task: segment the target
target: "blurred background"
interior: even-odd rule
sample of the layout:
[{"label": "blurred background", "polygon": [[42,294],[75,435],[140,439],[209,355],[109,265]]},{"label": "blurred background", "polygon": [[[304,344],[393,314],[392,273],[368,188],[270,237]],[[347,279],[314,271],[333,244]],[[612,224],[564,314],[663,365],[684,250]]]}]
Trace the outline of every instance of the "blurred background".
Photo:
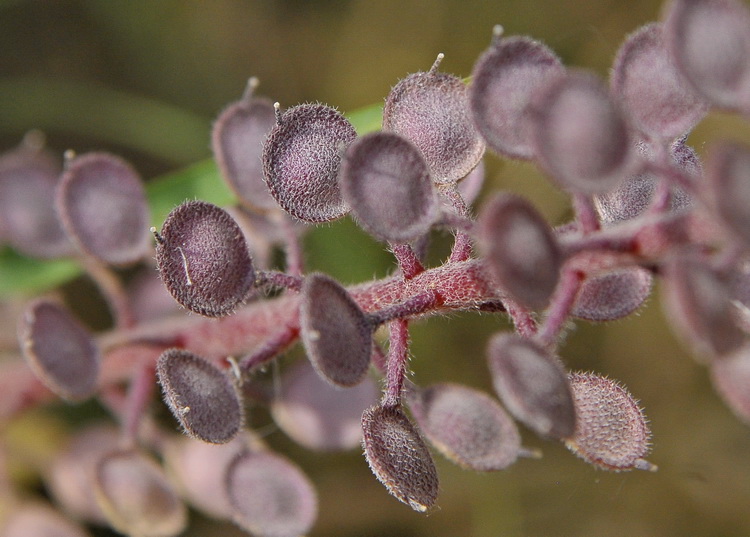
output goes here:
[{"label": "blurred background", "polygon": [[[507,34],[528,34],[549,44],[568,65],[589,68],[605,76],[620,43],[630,31],[659,17],[661,2],[653,0],[493,0],[379,0],[254,0],[0,0],[0,148],[14,147],[30,128],[42,129],[54,150],[107,150],[127,157],[148,180],[209,157],[209,127],[222,108],[242,94],[248,77],[257,76],[261,82],[258,92],[286,105],[318,100],[348,112],[383,101],[390,88],[407,73],[428,69],[439,51],[446,54],[441,70],[468,77],[476,57],[488,46],[493,24],[502,24]],[[659,466],[659,472],[606,473],[588,466],[560,446],[525,434],[525,444],[543,450],[542,460],[522,460],[506,471],[484,475],[461,470],[436,455],[442,483],[438,509],[428,516],[419,515],[389,496],[371,474],[360,452],[339,455],[307,453],[275,431],[267,440],[301,464],[319,488],[321,516],[310,537],[607,536],[750,536],[750,428],[735,418],[714,393],[707,374],[680,346],[664,322],[657,291],[640,313],[603,327],[580,322],[570,332],[561,354],[571,369],[597,371],[622,381],[644,406],[654,433],[651,461]],[[491,316],[461,315],[414,325],[412,355],[417,382],[458,381],[491,391],[483,350],[490,334],[509,325]],[[345,221],[314,232],[306,243],[310,270],[325,270],[349,284],[385,274],[392,268],[382,249]],[[543,179],[533,166],[489,156],[486,191],[507,188],[527,195],[555,225],[569,217],[568,199]],[[714,113],[691,135],[690,142],[702,155],[707,142],[719,136],[750,140],[750,129],[739,119]],[[51,442],[49,431],[64,431],[77,421],[76,410],[54,408],[40,423],[49,429],[41,433],[28,423],[19,445]],[[236,528],[194,516],[188,535],[242,535]]]}]

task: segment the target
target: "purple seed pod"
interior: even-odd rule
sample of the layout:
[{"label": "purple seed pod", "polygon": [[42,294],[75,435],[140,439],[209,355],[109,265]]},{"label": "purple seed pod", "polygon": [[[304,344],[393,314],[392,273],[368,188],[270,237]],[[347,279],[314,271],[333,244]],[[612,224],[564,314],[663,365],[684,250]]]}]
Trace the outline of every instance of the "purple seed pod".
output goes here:
[{"label": "purple seed pod", "polygon": [[627,112],[629,118],[638,130],[652,140],[661,141],[671,141],[687,133],[704,117],[708,110],[708,103],[696,94],[691,86],[674,66],[663,40],[661,23],[650,23],[629,35],[619,50],[611,75],[611,86],[613,95]]},{"label": "purple seed pod", "polygon": [[636,400],[618,383],[607,378],[588,373],[574,373],[569,376],[576,409],[576,427],[574,436],[566,440],[566,446],[586,461],[603,469],[619,471],[635,469],[656,470],[655,466],[643,459],[649,453],[651,433],[645,417]]},{"label": "purple seed pod", "polygon": [[41,147],[41,141],[33,141],[33,136],[28,136],[21,146],[0,156],[0,228],[3,241],[7,240],[13,248],[25,255],[36,258],[52,258],[68,256],[74,253],[75,249],[65,233],[55,210],[55,191],[61,171],[61,163]]},{"label": "purple seed pod", "polygon": [[231,314],[247,297],[255,282],[255,272],[244,237],[238,225],[223,209],[206,202],[194,201],[184,203],[173,210],[167,218],[157,239],[156,260],[162,280],[176,301],[191,311],[210,317],[221,317]]},{"label": "purple seed pod", "polygon": [[150,215],[141,178],[130,165],[118,157],[105,153],[89,153],[74,158],[68,161],[57,190],[56,201],[57,210],[66,231],[75,244],[83,251],[105,263],[120,266],[134,263],[144,258],[149,251],[149,227]]},{"label": "purple seed pod", "polygon": [[530,105],[531,137],[535,157],[539,164],[558,185],[569,191],[586,194],[596,194],[610,191],[628,176],[635,161],[632,151],[633,145],[626,123],[618,107],[611,98],[604,83],[595,76],[586,72],[570,72],[563,76],[555,77],[535,94]]},{"label": "purple seed pod", "polygon": [[750,111],[750,10],[741,2],[734,0],[673,0],[665,11],[664,40],[671,53],[675,65],[696,91],[715,107],[746,112]]},{"label": "purple seed pod", "polygon": [[336,386],[348,387],[356,385],[364,379],[370,364],[372,348],[372,327],[365,315],[349,294],[338,282],[323,274],[315,273],[306,277],[301,290],[300,320],[302,341],[310,361],[320,375],[327,381]]},{"label": "purple seed pod", "polygon": [[747,245],[750,244],[750,149],[746,146],[737,143],[724,141],[712,147],[708,157],[705,187],[713,210],[727,228]]},{"label": "purple seed pod", "polygon": [[111,526],[118,531],[128,535],[137,535],[141,537],[172,537],[182,532],[187,524],[187,511],[160,466],[150,458],[136,451],[126,450],[112,452],[101,459],[96,465],[94,487],[97,499]]},{"label": "purple seed pod", "polygon": [[564,73],[564,68],[558,56],[545,45],[527,37],[501,38],[500,30],[496,30],[492,44],[478,59],[473,69],[470,96],[471,111],[477,127],[490,149],[499,154],[512,158],[531,159],[534,151],[530,139],[530,123],[528,107],[532,94],[552,79]]},{"label": "purple seed pod", "polygon": [[165,402],[187,435],[210,443],[219,444],[228,442],[236,436],[244,423],[244,407],[236,386],[226,373],[208,360],[185,350],[175,348],[165,351],[159,358],[157,364],[158,380],[162,387]]},{"label": "purple seed pod", "polygon": [[429,72],[414,73],[401,80],[391,91],[386,99],[383,112],[383,130],[393,131],[409,139],[421,152],[429,166],[432,179],[437,184],[454,183],[467,175],[479,162],[485,151],[485,144],[475,127],[469,109],[467,87],[459,78],[453,75],[438,72],[437,68],[442,58],[441,53]]},{"label": "purple seed pod", "polygon": [[557,285],[563,258],[551,227],[528,201],[514,194],[504,193],[495,196],[486,204],[479,218],[479,241],[491,274],[496,283],[513,298],[519,302],[533,309],[542,309],[546,307]]},{"label": "purple seed pod", "polygon": [[711,379],[716,390],[730,409],[734,412],[737,417],[746,423],[750,424],[750,347],[744,346],[736,352],[719,360],[715,360],[710,363]]},{"label": "purple seed pod", "polygon": [[212,147],[215,158],[224,178],[243,204],[260,211],[266,211],[276,208],[277,204],[271,196],[263,179],[262,149],[267,136],[276,124],[276,115],[273,103],[268,99],[253,97],[253,92],[257,84],[257,79],[251,78],[245,93],[241,99],[227,106],[219,116],[213,126],[212,135]]},{"label": "purple seed pod", "polygon": [[446,383],[431,386],[425,389],[417,389],[409,393],[408,399],[409,407],[418,426],[430,443],[448,459],[467,469],[478,471],[494,471],[504,469],[516,461],[520,448],[520,435],[515,423],[496,400],[481,391],[457,384]]},{"label": "purple seed pod", "polygon": [[344,116],[333,108],[319,104],[304,104],[291,108],[279,116],[277,123],[268,135],[262,152],[264,179],[272,195],[281,208],[299,220],[311,223],[328,221],[343,217],[349,210],[341,197],[337,179],[342,157],[346,148],[357,137],[354,128]]},{"label": "purple seed pod", "polygon": [[639,309],[650,295],[653,279],[652,273],[642,267],[628,267],[586,278],[579,291],[572,309],[572,315],[580,319],[597,322],[602,322],[616,320],[627,316]]},{"label": "purple seed pod", "polygon": [[392,495],[416,511],[424,512],[434,505],[437,498],[439,486],[437,471],[429,451],[420,435],[399,407],[390,407],[374,406],[364,412],[362,416],[363,444],[366,458],[373,473]]},{"label": "purple seed pod", "polygon": [[360,445],[362,436],[361,425],[361,413],[378,401],[379,391],[373,380],[367,377],[357,385],[345,390],[338,389],[322,379],[308,361],[302,361],[294,365],[292,369],[284,374],[281,380],[279,393],[271,405],[271,413],[276,424],[292,439],[308,449],[320,451],[342,451],[352,449]]},{"label": "purple seed pod", "polygon": [[382,240],[399,243],[413,241],[428,232],[437,215],[437,198],[429,173],[428,166],[418,149],[407,138],[392,132],[375,132],[358,139],[349,146],[342,165],[339,181],[343,198],[350,207],[355,218],[367,232]]},{"label": "purple seed pod", "polygon": [[677,258],[665,265],[663,272],[663,290],[665,313],[670,323],[693,347],[697,353],[712,356],[721,356],[731,353],[744,344],[746,336],[735,321],[736,314],[731,295],[731,282],[718,274],[705,264],[697,260],[686,258]]},{"label": "purple seed pod", "polygon": [[99,350],[91,333],[64,307],[44,299],[40,299],[29,304],[19,321],[18,329],[19,343],[25,357],[35,374],[48,388],[61,397],[70,401],[79,401],[87,399],[94,394],[97,388],[101,358]]},{"label": "purple seed pod", "polygon": [[270,452],[246,452],[240,453],[230,464],[225,473],[225,488],[232,507],[233,519],[240,527],[258,537],[298,537],[310,531],[317,517],[318,508],[317,495],[307,476],[293,463],[280,455]]},{"label": "purple seed pod", "polygon": [[48,505],[41,503],[26,503],[19,507],[7,508],[1,529],[3,537],[89,537],[90,533]]},{"label": "purple seed pod", "polygon": [[486,177],[486,168],[484,159],[482,159],[474,169],[464,178],[458,183],[458,190],[467,206],[472,204],[477,198],[484,184]]},{"label": "purple seed pod", "polygon": [[516,418],[541,436],[560,439],[570,437],[574,434],[576,419],[573,400],[567,375],[559,360],[533,341],[511,333],[499,333],[492,337],[488,346],[488,362],[495,389],[508,411]]}]

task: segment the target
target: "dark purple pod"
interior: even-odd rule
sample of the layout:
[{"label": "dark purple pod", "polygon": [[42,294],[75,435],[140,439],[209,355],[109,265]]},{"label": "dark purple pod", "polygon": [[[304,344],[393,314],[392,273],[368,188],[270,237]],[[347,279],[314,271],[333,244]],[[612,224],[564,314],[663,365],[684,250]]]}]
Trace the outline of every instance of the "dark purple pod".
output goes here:
[{"label": "dark purple pod", "polygon": [[282,376],[279,391],[271,406],[271,411],[274,421],[288,436],[301,445],[309,449],[321,451],[339,451],[352,449],[360,445],[362,436],[361,425],[361,413],[378,401],[379,391],[373,380],[367,377],[357,385],[345,390],[338,389],[322,379],[308,361],[300,361]]},{"label": "dark purple pod", "polygon": [[557,285],[563,258],[550,226],[528,201],[514,194],[504,193],[492,198],[483,209],[478,222],[480,246],[492,277],[499,286],[517,301],[533,309],[542,309],[546,307]]},{"label": "dark purple pod", "polygon": [[99,350],[91,333],[64,307],[44,299],[39,299],[28,306],[19,321],[18,330],[20,347],[28,363],[39,379],[51,390],[58,395],[70,401],[78,401],[86,399],[94,394],[96,390],[101,358]]},{"label": "dark purple pod", "polygon": [[649,453],[651,433],[645,417],[637,402],[628,391],[616,382],[606,378],[588,373],[574,373],[569,376],[576,409],[576,427],[574,437],[566,439],[566,447],[588,462],[604,469],[617,471],[634,469],[655,470],[655,466],[642,459]]},{"label": "dark purple pod", "polygon": [[481,391],[457,384],[446,383],[431,386],[425,389],[416,389],[408,395],[409,407],[418,426],[429,442],[447,458],[465,468],[480,471],[492,471],[504,469],[516,461],[520,447],[520,434],[514,422],[497,401]]},{"label": "dark purple pod", "polygon": [[708,103],[696,94],[691,86],[675,67],[663,40],[662,24],[652,22],[629,35],[619,50],[611,75],[611,86],[613,95],[628,113],[628,117],[637,129],[653,140],[671,141],[687,133],[704,117],[708,110]]},{"label": "dark purple pod", "polygon": [[353,215],[365,230],[379,239],[400,243],[412,241],[427,233],[437,216],[437,199],[427,165],[420,152],[409,140],[394,132],[375,132],[358,139],[349,146],[341,168],[340,181],[341,190],[344,200],[351,208]]},{"label": "dark purple pod", "polygon": [[712,147],[707,161],[705,186],[713,210],[726,227],[746,244],[750,244],[750,149],[743,145],[737,143],[724,141]]},{"label": "dark purple pod", "polygon": [[242,231],[237,224],[225,210],[206,202],[193,201],[184,203],[173,210],[167,218],[157,239],[156,260],[162,280],[176,301],[191,311],[210,317],[219,317],[229,315],[245,300],[252,289],[255,281],[255,272]]},{"label": "dark purple pod", "polygon": [[105,153],[88,153],[68,160],[57,191],[56,207],[67,233],[81,250],[105,263],[115,265],[127,265],[143,259],[149,250],[149,228],[150,216],[143,185],[140,177],[130,165],[118,157]]},{"label": "dark purple pod", "polygon": [[506,407],[513,416],[541,436],[561,439],[571,437],[575,431],[576,416],[568,377],[559,360],[533,341],[511,333],[499,333],[490,340],[488,347],[488,362],[495,389]]},{"label": "dark purple pod", "polygon": [[746,112],[750,111],[750,10],[741,2],[734,0],[674,0],[668,5],[664,19],[664,40],[671,53],[674,63],[683,76],[690,82],[696,91],[716,107]]},{"label": "dark purple pod", "polygon": [[25,255],[37,258],[53,258],[71,255],[75,250],[64,231],[55,209],[55,193],[62,167],[59,161],[41,147],[41,141],[33,142],[34,136],[27,136],[26,140],[17,148],[0,156],[0,228],[3,241],[7,240],[13,248]]},{"label": "dark purple pod", "polygon": [[278,117],[278,122],[268,135],[262,153],[265,182],[276,201],[284,210],[299,220],[312,223],[334,220],[346,214],[349,209],[341,197],[337,179],[342,157],[346,148],[357,137],[354,128],[344,116],[333,108],[319,104],[304,104],[289,109]]},{"label": "dark purple pod", "polygon": [[639,309],[650,295],[653,279],[652,273],[642,267],[631,267],[619,269],[587,278],[583,283],[577,295],[571,312],[573,316],[585,320],[597,322],[611,321],[625,317]]},{"label": "dark purple pod", "polygon": [[212,136],[212,147],[215,158],[225,180],[237,195],[242,203],[256,210],[265,211],[274,209],[277,205],[263,179],[262,149],[267,136],[276,124],[276,116],[273,103],[268,99],[253,97],[252,94],[258,79],[251,78],[244,96],[223,110],[213,125]]},{"label": "dark purple pod", "polygon": [[529,159],[533,157],[533,146],[530,141],[530,134],[528,105],[534,91],[543,86],[552,78],[564,74],[564,67],[556,54],[545,45],[527,37],[502,38],[496,34],[490,47],[482,54],[474,65],[470,90],[470,105],[475,124],[491,150],[499,154],[514,158]]},{"label": "dark purple pod", "polygon": [[670,323],[691,345],[694,351],[711,356],[720,356],[728,354],[740,348],[746,340],[746,336],[735,321],[736,313],[733,305],[730,281],[717,273],[704,263],[692,259],[680,258],[671,260],[664,268],[662,289],[664,300],[665,313]]},{"label": "dark purple pod", "polygon": [[136,451],[126,450],[112,452],[101,459],[96,466],[94,484],[97,499],[111,526],[121,533],[146,537],[170,537],[178,535],[184,530],[187,523],[187,510],[161,468],[150,458]]},{"label": "dark purple pod", "polygon": [[414,73],[401,80],[391,91],[386,99],[383,112],[383,129],[396,132],[410,140],[421,152],[429,166],[432,179],[435,183],[455,183],[469,173],[478,163],[484,153],[485,144],[474,125],[469,108],[467,87],[457,76],[437,72],[437,65],[442,58],[442,54],[429,72]]},{"label": "dark purple pod", "polygon": [[372,344],[372,327],[365,315],[349,294],[338,282],[323,274],[315,273],[306,277],[301,290],[300,320],[301,336],[308,358],[319,374],[333,385],[347,387],[356,385],[364,379],[370,364]]},{"label": "dark purple pod", "polygon": [[425,512],[436,503],[439,487],[437,471],[429,451],[418,432],[399,407],[390,407],[374,406],[364,412],[362,417],[363,443],[366,458],[371,469],[375,475],[391,494],[417,511]]},{"label": "dark purple pod", "polygon": [[208,360],[185,350],[175,348],[165,351],[159,358],[157,364],[158,380],[162,387],[165,401],[173,414],[189,436],[211,443],[219,444],[228,442],[236,436],[244,423],[244,407],[236,386],[227,373]]},{"label": "dark purple pod", "polygon": [[566,190],[586,194],[603,193],[614,188],[629,175],[634,162],[632,153],[633,145],[626,123],[618,107],[609,95],[606,85],[595,76],[586,72],[570,72],[563,76],[555,77],[535,94],[531,104],[531,137],[535,157],[540,165],[557,184]]},{"label": "dark purple pod", "polygon": [[310,531],[317,517],[318,508],[317,495],[307,476],[294,464],[280,455],[270,452],[254,452],[246,451],[235,457],[228,467],[225,474],[225,486],[232,510],[233,519],[240,527],[258,537],[300,537]]}]

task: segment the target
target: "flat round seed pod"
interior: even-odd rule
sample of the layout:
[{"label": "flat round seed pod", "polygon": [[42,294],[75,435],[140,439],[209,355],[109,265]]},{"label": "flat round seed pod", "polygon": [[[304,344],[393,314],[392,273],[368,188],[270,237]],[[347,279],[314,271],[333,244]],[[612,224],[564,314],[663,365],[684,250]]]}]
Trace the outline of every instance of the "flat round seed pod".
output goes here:
[{"label": "flat round seed pod", "polygon": [[232,313],[246,298],[254,285],[255,272],[242,231],[225,210],[206,202],[192,200],[177,207],[168,216],[157,239],[156,259],[158,268],[165,285],[177,302],[192,311],[210,317],[220,317]]},{"label": "flat round seed pod", "polygon": [[563,76],[553,78],[546,86],[535,93],[531,108],[531,138],[534,148],[534,155],[540,165],[558,185],[569,191],[587,194],[603,193],[614,188],[628,176],[634,160],[631,154],[633,146],[626,124],[617,106],[610,97],[606,86],[595,76],[585,72],[569,72]]},{"label": "flat round seed pod", "polygon": [[272,403],[271,410],[274,421],[288,436],[301,445],[309,449],[321,451],[340,451],[352,449],[360,445],[362,436],[361,425],[361,416],[363,411],[376,403],[379,396],[379,391],[373,380],[367,377],[357,385],[345,390],[338,389],[322,379],[308,361],[301,361],[282,376],[279,393]]},{"label": "flat round seed pod", "polygon": [[45,151],[38,148],[31,148],[24,144],[0,157],[0,234],[12,247],[25,255],[36,258],[53,258],[67,256],[73,254],[74,248],[64,231],[55,209],[55,192],[61,170],[61,164]]},{"label": "flat round seed pod", "polygon": [[244,408],[238,392],[233,382],[226,373],[204,358],[182,349],[171,349],[164,352],[159,358],[157,364],[157,374],[164,393],[165,402],[188,435],[210,443],[220,444],[228,442],[237,435],[244,421]]},{"label": "flat round seed pod", "polygon": [[480,391],[458,384],[444,383],[413,391],[408,398],[409,407],[418,426],[429,442],[447,458],[465,468],[480,471],[492,471],[504,469],[516,461],[520,447],[520,434],[514,422],[497,401]]},{"label": "flat round seed pod", "polygon": [[383,112],[383,129],[401,134],[412,142],[422,153],[429,166],[432,179],[435,183],[454,183],[468,174],[478,163],[484,153],[485,144],[475,127],[469,110],[467,86],[456,76],[438,72],[434,66],[429,72],[414,73],[401,80],[391,91],[386,99]]},{"label": "flat round seed pod", "polygon": [[238,455],[230,464],[225,474],[226,488],[231,505],[235,522],[244,529],[259,537],[298,537],[310,531],[317,517],[318,506],[316,492],[306,475],[295,465],[287,459],[277,454],[269,452],[245,452]]},{"label": "flat round seed pod", "polygon": [[458,183],[458,190],[467,205],[471,205],[477,198],[484,184],[486,177],[486,168],[484,159],[482,159],[476,167],[464,178]]},{"label": "flat round seed pod", "polygon": [[611,321],[622,318],[638,310],[644,303],[650,294],[653,280],[651,272],[640,267],[620,269],[588,278],[584,281],[579,291],[571,312],[574,317],[590,321],[599,322]]},{"label": "flat round seed pod", "polygon": [[362,417],[363,443],[366,458],[371,469],[375,475],[391,494],[417,511],[424,512],[435,504],[437,498],[439,486],[437,471],[429,451],[419,434],[400,408],[375,406],[364,412]]},{"label": "flat round seed pod", "polygon": [[535,342],[512,333],[500,333],[491,338],[488,347],[488,362],[495,389],[508,411],[516,418],[541,436],[561,439],[574,435],[576,418],[572,395],[567,375],[558,359],[550,354]]},{"label": "flat round seed pod", "polygon": [[270,100],[252,97],[253,83],[252,79],[243,98],[229,105],[219,116],[213,125],[212,136],[212,147],[215,158],[224,178],[243,204],[255,209],[263,211],[274,209],[277,205],[263,179],[262,149],[267,136],[276,124],[276,118],[273,104]]},{"label": "flat round seed pod", "polygon": [[720,356],[728,354],[740,348],[746,340],[746,335],[735,323],[735,310],[732,300],[730,282],[713,271],[710,267],[696,260],[680,258],[675,259],[664,267],[662,289],[666,316],[675,330],[687,340],[698,353],[713,356]]},{"label": "flat round seed pod", "polygon": [[684,77],[691,83],[697,92],[717,107],[733,110],[750,111],[750,10],[741,2],[734,0],[673,0],[668,6],[665,18],[664,38],[675,64]]},{"label": "flat round seed pod", "polygon": [[42,504],[30,503],[14,509],[9,513],[5,513],[7,517],[0,528],[3,537],[89,537],[90,533],[49,506]]},{"label": "flat round seed pod", "polygon": [[611,75],[611,87],[614,96],[628,113],[628,117],[639,130],[651,139],[669,141],[688,133],[704,117],[708,110],[708,103],[696,94],[691,86],[675,67],[662,38],[662,24],[653,23],[642,27],[628,36],[618,52]]},{"label": "flat round seed pod", "polygon": [[349,211],[341,196],[337,179],[342,156],[346,148],[356,137],[355,129],[344,116],[333,108],[319,104],[304,104],[289,109],[280,116],[277,124],[268,135],[262,153],[265,181],[272,195],[281,208],[299,220],[312,223],[329,221],[339,218]]},{"label": "flat round seed pod", "polygon": [[56,204],[58,212],[67,233],[80,249],[105,263],[116,265],[125,265],[137,262],[149,252],[149,226],[150,216],[143,185],[140,177],[130,165],[118,157],[105,153],[89,153],[74,158],[67,163],[57,191]]},{"label": "flat round seed pod", "polygon": [[167,537],[176,536],[184,530],[187,522],[187,511],[159,466],[151,459],[138,452],[129,450],[113,452],[99,461],[96,468],[94,485],[97,498],[112,527],[122,533],[144,537]]},{"label": "flat round seed pod", "polygon": [[705,185],[708,192],[712,207],[716,214],[729,229],[746,244],[750,244],[750,149],[743,145],[726,141],[712,147],[707,164],[706,181]]},{"label": "flat round seed pod", "polygon": [[337,282],[326,275],[315,273],[306,277],[301,290],[300,318],[301,336],[308,358],[319,374],[333,385],[347,387],[356,385],[364,379],[370,364],[372,344],[372,328],[366,316],[344,288]]},{"label": "flat round seed pod", "polygon": [[478,222],[480,246],[493,280],[515,300],[533,309],[542,309],[547,306],[559,279],[563,258],[551,227],[528,201],[514,194],[503,193],[495,196],[484,206]]},{"label": "flat round seed pod", "polygon": [[642,458],[648,454],[651,434],[644,415],[637,402],[624,388],[614,381],[603,377],[588,373],[574,373],[569,376],[575,403],[577,419],[574,437],[566,440],[566,447],[588,462],[608,470],[655,469],[655,467]]},{"label": "flat round seed pod", "polygon": [[409,140],[398,134],[390,132],[375,132],[360,138],[349,146],[341,168],[340,183],[343,198],[350,207],[355,218],[366,231],[379,239],[399,243],[413,241],[428,232],[437,215],[437,199],[427,165],[420,152]]},{"label": "flat round seed pod", "polygon": [[552,78],[564,74],[564,67],[556,54],[544,44],[527,37],[517,37],[503,38],[495,36],[491,45],[479,58],[474,66],[470,90],[470,101],[472,114],[477,127],[490,149],[499,154],[514,158],[529,159],[533,157],[533,146],[530,141],[528,105],[534,91],[543,86]]},{"label": "flat round seed pod", "polygon": [[64,307],[46,300],[41,299],[30,303],[19,321],[18,332],[20,346],[28,363],[39,379],[51,390],[62,398],[72,401],[81,401],[95,394],[99,372],[101,356],[91,333]]}]

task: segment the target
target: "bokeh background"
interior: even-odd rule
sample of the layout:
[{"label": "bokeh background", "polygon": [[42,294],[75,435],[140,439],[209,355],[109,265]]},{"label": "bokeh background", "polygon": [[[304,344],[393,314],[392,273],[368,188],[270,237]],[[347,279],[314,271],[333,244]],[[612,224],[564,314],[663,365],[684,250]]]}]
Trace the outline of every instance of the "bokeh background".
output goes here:
[{"label": "bokeh background", "polygon": [[[493,24],[502,24],[508,34],[527,34],[546,42],[570,65],[592,69],[605,77],[621,39],[640,25],[659,17],[661,3],[653,0],[420,0],[319,0],[249,1],[233,0],[0,0],[0,148],[12,148],[30,128],[42,129],[55,150],[108,150],[125,156],[149,179],[209,157],[209,127],[221,108],[241,95],[249,75],[261,79],[260,92],[286,105],[319,100],[347,112],[382,101],[392,85],[408,73],[429,68],[438,51],[447,54],[441,69],[468,77],[478,54],[488,46]],[[659,472],[606,473],[588,466],[562,447],[525,433],[525,444],[543,450],[542,460],[522,460],[506,471],[486,475],[463,471],[436,455],[442,486],[438,509],[428,516],[419,515],[390,497],[370,473],[360,452],[338,455],[307,453],[271,429],[267,440],[300,463],[319,488],[321,516],[310,537],[664,536],[750,536],[750,428],[735,418],[714,393],[706,371],[685,352],[665,323],[657,291],[640,313],[603,327],[579,322],[569,333],[561,354],[571,369],[595,370],[622,381],[644,406],[654,433],[651,461],[659,465]],[[417,382],[458,381],[491,391],[483,350],[490,334],[509,325],[493,316],[460,315],[413,326],[413,368]],[[391,266],[382,249],[345,221],[314,232],[307,242],[309,268],[328,271],[348,283],[387,273]],[[500,188],[525,193],[555,225],[569,217],[568,201],[530,165],[490,157],[487,191]],[[41,453],[82,418],[75,410],[54,406],[33,422],[14,427],[10,444]],[[709,140],[720,136],[750,140],[750,130],[742,120],[714,113],[691,136],[690,141],[702,155]],[[188,535],[242,535],[233,525],[214,523],[194,514]]]}]

